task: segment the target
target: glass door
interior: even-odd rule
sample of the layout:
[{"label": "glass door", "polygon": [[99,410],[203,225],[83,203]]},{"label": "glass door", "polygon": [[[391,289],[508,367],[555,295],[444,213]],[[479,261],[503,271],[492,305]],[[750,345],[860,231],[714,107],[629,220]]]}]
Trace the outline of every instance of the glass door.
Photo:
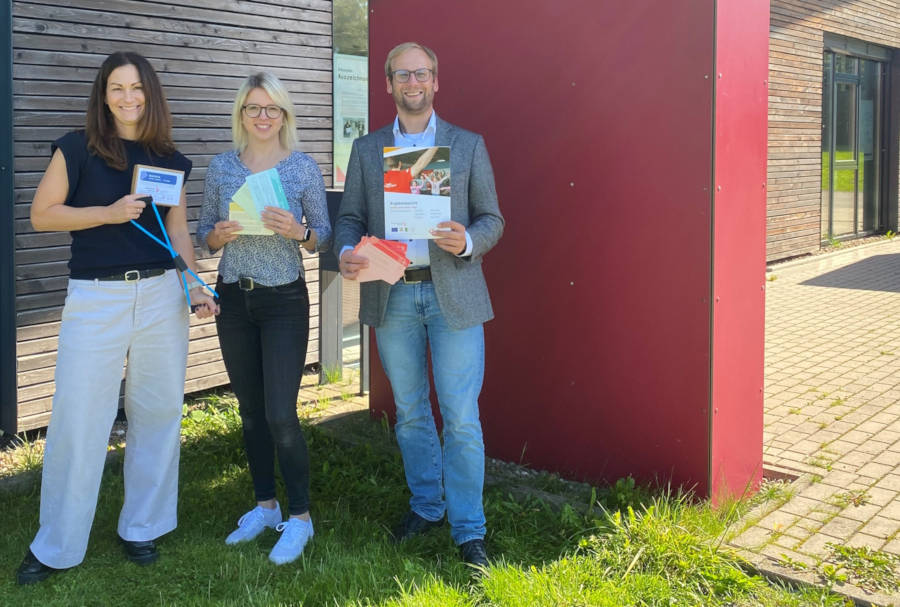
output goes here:
[{"label": "glass door", "polygon": [[882,226],[879,182],[881,158],[883,69],[884,64],[876,61],[826,51],[824,58],[822,144],[822,241],[863,236],[878,231]]}]

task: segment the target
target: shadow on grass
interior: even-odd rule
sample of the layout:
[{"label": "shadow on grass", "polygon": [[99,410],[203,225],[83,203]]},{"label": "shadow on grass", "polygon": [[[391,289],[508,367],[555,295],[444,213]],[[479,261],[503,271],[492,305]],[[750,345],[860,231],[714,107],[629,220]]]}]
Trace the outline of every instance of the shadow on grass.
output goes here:
[{"label": "shadow on grass", "polygon": [[[0,591],[6,604],[24,605],[123,604],[329,605],[376,604],[398,598],[404,588],[427,585],[436,580],[459,589],[480,583],[460,561],[446,526],[396,547],[390,542],[387,530],[406,510],[408,496],[400,459],[388,431],[365,415],[351,416],[343,423],[303,428],[310,448],[312,512],[316,534],[300,561],[278,568],[266,558],[278,535],[269,529],[258,540],[227,548],[223,541],[241,514],[253,506],[253,494],[243,450],[239,419],[234,411],[185,419],[180,475],[179,527],[159,541],[161,560],[145,569],[124,561],[115,530],[123,492],[121,456],[110,457],[104,474],[87,556],[81,565],[29,588],[14,585],[14,572],[38,526],[40,475],[24,476],[15,490],[0,489],[0,553],[7,572],[0,579]],[[487,542],[493,556],[527,567],[556,559],[574,550],[579,538],[588,531],[586,519],[559,512],[537,499],[515,498],[501,485],[486,491],[485,504],[489,527]],[[283,490],[279,487],[280,502],[286,506]],[[350,440],[335,439],[344,432]]]}]

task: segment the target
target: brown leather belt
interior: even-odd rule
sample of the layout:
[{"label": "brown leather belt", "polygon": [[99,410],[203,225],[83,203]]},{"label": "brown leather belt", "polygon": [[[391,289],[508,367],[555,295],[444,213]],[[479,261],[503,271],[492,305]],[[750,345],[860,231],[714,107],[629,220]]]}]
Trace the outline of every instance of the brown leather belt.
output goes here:
[{"label": "brown leather belt", "polygon": [[430,267],[423,267],[419,268],[408,269],[404,272],[403,281],[408,284],[412,284],[427,281],[431,281],[432,277]]}]

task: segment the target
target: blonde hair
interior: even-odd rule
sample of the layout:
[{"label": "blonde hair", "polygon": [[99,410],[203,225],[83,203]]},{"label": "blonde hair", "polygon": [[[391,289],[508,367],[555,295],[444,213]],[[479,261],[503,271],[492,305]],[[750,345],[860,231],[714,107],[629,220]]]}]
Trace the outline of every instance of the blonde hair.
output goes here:
[{"label": "blonde hair", "polygon": [[432,63],[433,76],[437,78],[438,70],[438,60],[436,55],[433,50],[425,46],[415,42],[405,42],[394,47],[388,54],[385,64],[385,74],[389,80],[392,78],[391,67],[391,63],[397,56],[410,49],[418,49],[424,52],[429,58]]},{"label": "blonde hair", "polygon": [[248,76],[241,86],[236,95],[232,113],[232,138],[235,149],[240,152],[246,148],[249,138],[242,122],[242,110],[247,98],[253,89],[259,88],[265,91],[276,105],[283,109],[283,122],[279,135],[280,144],[284,149],[293,150],[297,144],[295,109],[288,92],[279,79],[273,74],[266,72],[260,72]]}]

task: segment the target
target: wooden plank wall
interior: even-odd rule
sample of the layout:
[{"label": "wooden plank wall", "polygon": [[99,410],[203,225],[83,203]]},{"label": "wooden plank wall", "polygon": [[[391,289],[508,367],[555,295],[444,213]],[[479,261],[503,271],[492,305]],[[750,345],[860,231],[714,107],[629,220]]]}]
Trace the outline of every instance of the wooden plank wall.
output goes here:
[{"label": "wooden plank wall", "polygon": [[[892,48],[900,47],[900,2],[892,0],[772,0],[770,26],[770,71],[769,86],[767,260],[776,260],[816,251],[820,246],[821,189],[821,134],[823,35],[825,31]],[[884,167],[893,175],[897,174],[897,166]],[[897,199],[887,204],[898,205]]]},{"label": "wooden plank wall", "polygon": [[[171,1],[99,0],[32,0],[13,2],[13,62],[15,186],[17,369],[20,430],[45,426],[49,418],[59,321],[67,283],[69,233],[34,233],[28,218],[29,204],[50,156],[50,142],[72,129],[82,128],[91,83],[104,57],[117,50],[134,50],[146,56],[158,71],[174,116],[174,138],[179,149],[193,161],[193,170],[187,185],[190,228],[195,231],[206,170],[211,157],[230,148],[230,113],[234,94],[242,81],[252,70],[267,69],[283,80],[296,104],[301,149],[318,161],[327,185],[331,185],[332,147],[332,9],[331,0],[298,0],[223,2],[216,0]],[[213,322],[192,321],[186,391],[190,392],[227,383]],[[318,361],[318,308],[317,257],[306,257],[305,265],[312,307],[308,363]],[[200,260],[204,280],[214,281],[217,258]]]}]

